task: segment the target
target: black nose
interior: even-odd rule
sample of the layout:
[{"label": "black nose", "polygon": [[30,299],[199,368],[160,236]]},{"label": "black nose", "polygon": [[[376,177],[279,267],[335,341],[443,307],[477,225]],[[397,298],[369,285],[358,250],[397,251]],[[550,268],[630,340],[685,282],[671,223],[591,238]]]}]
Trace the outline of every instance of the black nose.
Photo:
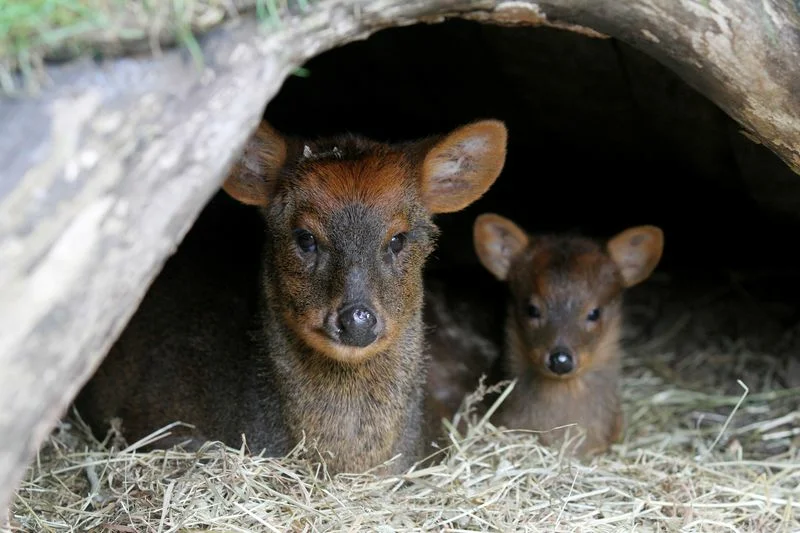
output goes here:
[{"label": "black nose", "polygon": [[562,350],[556,350],[550,354],[547,363],[548,368],[554,373],[558,375],[562,375],[567,374],[574,370],[575,366],[573,356],[568,351]]},{"label": "black nose", "polygon": [[338,318],[338,325],[340,329],[340,340],[345,344],[360,347],[365,347],[374,342],[377,337],[376,329],[377,319],[374,312],[368,307],[362,304],[357,304],[346,307],[339,311]]}]

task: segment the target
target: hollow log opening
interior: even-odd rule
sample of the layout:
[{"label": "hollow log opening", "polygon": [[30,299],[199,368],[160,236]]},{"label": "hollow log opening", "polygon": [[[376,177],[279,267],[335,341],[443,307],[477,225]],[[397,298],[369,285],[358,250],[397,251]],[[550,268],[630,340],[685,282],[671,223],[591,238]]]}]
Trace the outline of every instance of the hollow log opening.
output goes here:
[{"label": "hollow log opening", "polygon": [[595,39],[571,32],[548,28],[505,27],[453,19],[445,23],[384,30],[367,39],[331,51],[308,62],[309,78],[291,77],[267,107],[266,118],[282,130],[307,136],[349,130],[388,140],[412,138],[446,130],[471,119],[497,116],[509,127],[509,156],[502,176],[481,201],[458,214],[439,219],[446,232],[437,255],[444,261],[474,262],[475,257],[467,244],[471,221],[480,211],[495,210],[535,230],[577,230],[604,237],[626,225],[645,223],[662,225],[669,239],[663,266],[685,266],[692,270],[748,265],[757,267],[793,253],[773,225],[798,212],[800,184],[797,176],[768,150],[743,136],[740,126],[665,67],[643,53],[614,39]]},{"label": "hollow log opening", "polygon": [[[492,210],[534,232],[575,231],[602,239],[637,224],[656,224],[665,231],[665,252],[655,277],[629,294],[629,309],[636,327],[627,333],[643,342],[673,333],[672,344],[659,347],[679,352],[684,359],[671,360],[672,366],[695,369],[704,376],[702,353],[726,339],[765,353],[751,363],[753,373],[776,387],[800,385],[787,355],[797,352],[791,334],[798,322],[798,279],[791,242],[797,231],[800,179],[768,149],[751,140],[737,123],[668,68],[635,48],[614,39],[600,39],[552,28],[505,27],[464,20],[392,28],[319,55],[306,63],[307,76],[291,76],[265,110],[265,118],[286,134],[317,136],[349,131],[393,142],[445,131],[476,118],[500,118],[509,128],[508,156],[502,176],[482,199],[461,212],[438,217],[442,237],[427,269],[430,275],[464,279],[489,275],[481,269],[472,245],[472,223],[478,214]],[[262,236],[257,214],[220,193],[211,202],[165,270],[196,269],[214,249],[224,264],[214,274],[243,284],[240,289],[253,296],[258,289],[258,244]],[[733,376],[722,388],[731,395],[741,392]],[[682,319],[686,340],[673,332]],[[709,342],[696,342],[699,334]]]}]

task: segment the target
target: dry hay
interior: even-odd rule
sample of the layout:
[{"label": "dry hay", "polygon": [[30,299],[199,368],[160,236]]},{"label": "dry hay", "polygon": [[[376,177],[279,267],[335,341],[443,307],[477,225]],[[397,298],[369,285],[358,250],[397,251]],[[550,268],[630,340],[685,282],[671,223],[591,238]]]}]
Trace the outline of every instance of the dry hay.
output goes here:
[{"label": "dry hay", "polygon": [[[779,324],[775,310],[752,305],[752,295],[737,289],[712,299],[690,301],[681,290],[669,286],[655,301],[647,291],[631,299],[632,323],[627,339],[634,347],[625,363],[624,398],[627,426],[624,441],[607,454],[584,463],[538,445],[533,433],[502,431],[470,414],[469,401],[459,416],[467,416],[467,434],[453,437],[443,463],[400,476],[340,475],[333,478],[311,460],[315,456],[301,444],[287,459],[260,458],[212,444],[198,454],[173,450],[148,453],[116,452],[93,440],[75,417],[57,428],[30,468],[10,514],[12,531],[51,531],[176,532],[196,529],[231,532],[258,531],[741,531],[800,531],[800,423],[800,388],[795,388],[798,370],[786,355],[795,352],[793,331],[776,327],[777,337],[770,338],[768,324]],[[735,314],[739,336],[732,338],[714,328],[733,330],[731,301],[748,303],[749,315]],[[760,335],[747,334],[748,326]]]}]

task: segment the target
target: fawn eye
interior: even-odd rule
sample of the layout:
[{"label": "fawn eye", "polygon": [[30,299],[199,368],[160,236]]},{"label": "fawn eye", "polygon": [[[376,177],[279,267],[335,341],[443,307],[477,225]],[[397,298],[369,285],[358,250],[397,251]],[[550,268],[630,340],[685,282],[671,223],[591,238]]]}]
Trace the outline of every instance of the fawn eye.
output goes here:
[{"label": "fawn eye", "polygon": [[601,309],[599,308],[593,308],[587,316],[587,320],[593,322],[598,321],[601,316]]},{"label": "fawn eye", "polygon": [[306,230],[299,229],[294,231],[294,235],[295,241],[299,247],[303,252],[312,252],[316,250],[316,240],[313,234]]},{"label": "fawn eye", "polygon": [[527,314],[530,318],[537,319],[541,317],[541,313],[539,308],[535,305],[531,304],[526,304],[526,312]]},{"label": "fawn eye", "polygon": [[392,253],[396,254],[400,253],[403,249],[405,245],[407,238],[405,233],[400,233],[392,237],[389,244],[389,248]]}]

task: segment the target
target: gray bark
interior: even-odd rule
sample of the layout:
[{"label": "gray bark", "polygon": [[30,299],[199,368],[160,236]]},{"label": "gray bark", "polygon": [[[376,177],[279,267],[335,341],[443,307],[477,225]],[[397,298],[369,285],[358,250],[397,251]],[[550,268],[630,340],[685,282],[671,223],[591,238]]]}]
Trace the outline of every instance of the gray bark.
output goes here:
[{"label": "gray bark", "polygon": [[267,105],[291,70],[316,54],[390,26],[439,21],[452,15],[501,24],[553,25],[595,37],[612,36],[628,42],[665,63],[724,110],[796,172],[800,173],[800,19],[796,3],[773,0],[554,0],[538,2],[490,0],[322,0],[306,15],[285,19],[281,30],[261,34],[253,21],[234,22],[212,32],[201,41],[207,64],[200,73],[185,51],[171,50],[158,57],[119,58],[100,65],[84,59],[48,69],[52,84],[35,98],[0,101],[0,362],[0,510],[4,507],[36,450],[127,323],[154,277],[215,191]]}]

